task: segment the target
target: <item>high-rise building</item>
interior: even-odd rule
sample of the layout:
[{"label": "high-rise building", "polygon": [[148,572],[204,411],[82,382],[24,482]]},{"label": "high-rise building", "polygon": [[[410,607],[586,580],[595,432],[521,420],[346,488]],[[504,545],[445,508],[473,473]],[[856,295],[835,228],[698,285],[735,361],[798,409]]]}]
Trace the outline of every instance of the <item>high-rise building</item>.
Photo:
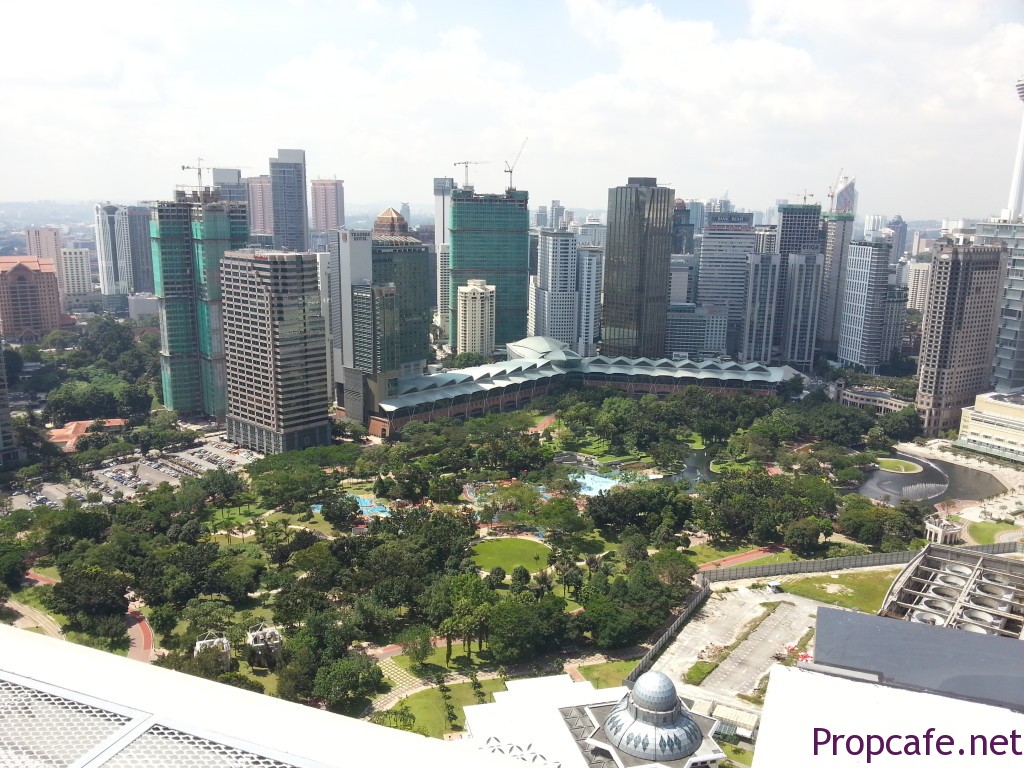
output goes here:
[{"label": "high-rise building", "polygon": [[495,285],[488,285],[484,280],[471,280],[465,286],[458,286],[457,302],[456,349],[460,352],[473,352],[485,355],[493,354],[495,346],[497,296]]},{"label": "high-rise building", "polygon": [[546,227],[548,226],[548,211],[547,206],[540,205],[533,216],[533,226],[537,228]]},{"label": "high-rise building", "polygon": [[228,202],[239,202],[248,203],[249,195],[246,180],[241,177],[241,170],[230,168],[212,168],[211,173],[211,187],[220,200]]},{"label": "high-rise building", "polygon": [[[802,253],[790,253],[786,273],[786,289],[784,294],[779,290],[785,301],[785,311],[783,319],[781,358],[789,365],[806,373],[813,368],[821,285],[823,277],[824,257],[820,252],[813,252],[809,250]],[[776,329],[775,336],[780,335]]]},{"label": "high-rise building", "polygon": [[927,298],[927,290],[931,265],[930,261],[926,262],[915,261],[910,263],[908,274],[908,297],[907,308],[921,312],[925,309]]},{"label": "high-rise building", "polygon": [[746,296],[747,255],[755,250],[755,236],[751,213],[712,213],[707,216],[700,247],[697,299],[701,305],[712,305],[726,308],[728,313],[728,332],[726,349],[727,355],[738,356],[742,335]]},{"label": "high-rise building", "polygon": [[671,226],[675,190],[658,186],[655,177],[629,177],[626,185],[609,189],[607,242],[605,260],[605,286],[603,304],[602,355],[613,356],[659,358],[664,356],[670,269]]},{"label": "high-rise building", "polygon": [[[1012,223],[1018,221],[1024,212],[1024,117],[1021,126],[1016,153],[1012,174],[1007,210],[1002,218]],[[1024,76],[1016,81],[1016,92],[1019,99],[1024,102]]]},{"label": "high-rise building", "polygon": [[578,225],[576,229],[577,243],[581,246],[590,245],[605,248],[607,240],[607,228],[605,224],[601,223],[597,216],[593,215],[589,215],[584,223]]},{"label": "high-rise building", "polygon": [[818,341],[821,348],[825,351],[833,353],[837,351],[842,323],[842,291],[844,282],[849,249],[851,243],[854,223],[854,214],[847,212],[822,214],[821,225],[824,244],[824,275],[819,304]]},{"label": "high-rise building", "polygon": [[778,241],[778,226],[775,224],[762,224],[755,227],[755,251],[758,253],[768,254],[777,253]]},{"label": "high-rise building", "polygon": [[756,362],[767,364],[772,360],[772,347],[777,306],[780,296],[779,289],[781,256],[775,253],[752,253],[747,255],[746,295],[742,334],[739,352],[740,362]]},{"label": "high-rise building", "polygon": [[316,253],[252,251],[227,251],[221,260],[221,272],[227,393],[227,436],[230,441],[267,455],[329,444],[332,438],[326,398],[325,333],[318,283]]},{"label": "high-rise building", "polygon": [[977,223],[974,241],[976,245],[1003,246],[1008,250],[1008,270],[1002,290],[1001,306],[993,360],[992,383],[995,390],[1005,392],[1024,386],[1024,221],[989,220]]},{"label": "high-rise building", "polygon": [[601,312],[604,271],[604,249],[598,246],[588,245],[577,245],[578,338],[574,350],[583,357],[591,357],[597,355],[597,344],[601,334],[602,322]]},{"label": "high-rise building", "polygon": [[669,304],[697,303],[697,289],[699,269],[699,255],[692,254],[673,254],[670,259],[669,298]]},{"label": "high-rise building", "polygon": [[177,191],[174,200],[153,203],[151,225],[155,293],[159,300],[161,339],[161,376],[164,406],[184,416],[204,414],[221,421],[227,414],[221,283],[221,260],[225,252],[245,248],[249,237],[246,203],[220,201],[212,191],[199,190],[191,192]]},{"label": "high-rise building", "polygon": [[907,334],[907,311],[908,287],[894,282],[891,273],[885,296],[885,308],[882,341],[882,350],[888,350],[888,360],[902,353],[904,339]]},{"label": "high-rise building", "polygon": [[336,229],[345,225],[344,188],[344,180],[313,179],[311,183],[311,199],[313,219],[312,226],[314,230],[322,231]]},{"label": "high-rise building", "polygon": [[9,400],[5,360],[2,352],[4,347],[3,340],[0,337],[0,467],[4,464],[21,458],[21,452],[15,441]]},{"label": "high-rise building", "polygon": [[273,235],[273,208],[272,201],[271,180],[269,175],[261,175],[244,179],[248,194],[248,211],[250,232],[254,235]]},{"label": "high-rise building", "polygon": [[553,200],[548,210],[548,227],[554,229],[558,229],[562,227],[565,210],[565,207],[561,205],[560,200]]},{"label": "high-rise building", "polygon": [[26,240],[26,251],[27,255],[52,261],[55,267],[58,283],[59,293],[62,300],[62,306],[66,306],[63,300],[67,293],[61,256],[62,241],[59,229],[51,227],[30,227],[25,230]]},{"label": "high-rise building", "polygon": [[93,284],[91,270],[92,250],[87,248],[62,248],[58,257],[59,267],[56,272],[64,277],[64,293],[61,295],[66,297],[91,295],[93,291]]},{"label": "high-rise building", "polygon": [[32,256],[0,256],[0,334],[4,339],[22,343],[38,344],[46,335],[60,328],[60,299],[55,265],[53,261]]},{"label": "high-rise building", "polygon": [[885,227],[887,222],[887,216],[879,214],[870,214],[864,216],[864,236],[865,240],[869,239],[871,234]]},{"label": "high-rise building", "polygon": [[907,225],[901,215],[897,214],[887,222],[886,226],[892,233],[892,250],[890,256],[891,263],[895,264],[903,257],[906,249],[907,233]]},{"label": "high-rise building", "polygon": [[[822,248],[820,228],[821,206],[817,204],[795,204],[785,203],[778,205],[778,222],[775,252],[781,256],[779,290],[783,300],[777,303],[773,344],[779,349],[789,345],[785,343],[784,336],[785,332],[794,330],[786,326],[786,319],[793,314],[787,303],[789,299],[788,281],[790,272],[788,265],[790,255],[800,253],[822,253]],[[791,362],[783,352],[779,359],[785,363]],[[817,306],[813,310],[817,316]]]},{"label": "high-rise building", "polygon": [[531,334],[550,337],[570,346],[575,346],[578,339],[578,320],[579,300],[577,281],[577,244],[575,234],[566,230],[545,229],[539,230],[538,255],[538,270],[534,292],[533,318],[534,322]]},{"label": "high-rise building", "polygon": [[855,187],[855,177],[850,177],[842,176],[833,192],[833,207],[830,213],[855,215],[857,206],[858,194]]},{"label": "high-rise building", "polygon": [[883,343],[888,303],[890,245],[885,242],[865,242],[851,243],[842,289],[843,303],[838,358],[845,365],[862,367],[872,374],[877,373],[879,366],[888,363],[895,349]]},{"label": "high-rise building", "polygon": [[331,281],[332,261],[330,252],[318,252],[317,257],[317,271],[318,287],[320,292],[321,312],[325,328],[325,358],[326,380],[326,392],[327,402],[333,403],[335,399],[334,362],[333,313],[331,298]]},{"label": "high-rise building", "polygon": [[694,227],[690,219],[690,213],[685,200],[677,199],[674,202],[672,220],[672,238],[670,248],[672,254],[694,254]]},{"label": "high-rise building", "polygon": [[437,312],[435,316],[435,323],[440,331],[440,340],[448,341],[449,336],[449,326],[451,314],[451,298],[450,255],[449,251],[451,192],[458,186],[452,177],[437,177],[432,180],[435,206],[434,231],[434,250],[436,282],[436,294]]},{"label": "high-rise building", "polygon": [[725,352],[727,321],[727,309],[711,306],[699,306],[692,303],[669,304],[666,325],[666,344],[665,357],[675,360],[701,358],[721,355]]},{"label": "high-rise building", "polygon": [[703,232],[706,218],[706,206],[704,201],[695,199],[683,199],[686,205],[689,213],[689,222],[693,227],[695,237]]},{"label": "high-rise building", "polygon": [[[101,293],[107,297],[126,297],[130,294],[152,292],[154,287],[152,257],[149,230],[149,209],[142,206],[126,206],[107,203],[96,206],[96,239]],[[126,309],[127,298],[117,300]]]},{"label": "high-rise building", "polygon": [[[501,194],[479,194],[471,190],[455,190],[451,192],[449,266],[450,270],[449,289],[450,328],[458,327],[456,289],[470,280],[482,280],[496,289],[496,311],[495,344],[499,347],[526,336],[529,275],[529,227],[528,192],[511,189]],[[466,351],[455,347],[457,352]]]},{"label": "high-rise building", "polygon": [[1006,272],[1007,254],[1005,245],[977,246],[959,246],[948,238],[939,242],[933,258],[923,323],[918,373],[919,379],[916,405],[922,418],[924,435],[932,438],[943,431],[958,428],[962,408],[972,404],[976,395],[989,389],[993,346],[995,342],[1000,310],[1000,297]]},{"label": "high-rise building", "polygon": [[278,156],[269,160],[274,246],[278,249],[296,251],[306,251],[308,242],[308,222],[306,168],[305,151],[297,149],[278,149]]},{"label": "high-rise building", "polygon": [[411,221],[411,211],[410,206],[408,202],[402,202],[400,205],[400,209],[399,211],[401,215],[407,223]]}]

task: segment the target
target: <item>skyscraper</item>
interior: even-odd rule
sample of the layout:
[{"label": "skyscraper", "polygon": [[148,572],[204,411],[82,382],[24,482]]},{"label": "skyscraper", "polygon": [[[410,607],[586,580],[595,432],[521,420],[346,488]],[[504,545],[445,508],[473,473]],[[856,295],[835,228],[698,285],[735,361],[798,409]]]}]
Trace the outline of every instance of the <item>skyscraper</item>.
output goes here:
[{"label": "skyscraper", "polygon": [[495,286],[486,284],[486,281],[470,279],[464,286],[458,286],[457,295],[457,306],[456,347],[459,352],[469,352],[489,355],[493,354],[496,344],[495,338],[496,328],[496,311],[497,299]]},{"label": "skyscraper", "polygon": [[273,235],[273,213],[271,180],[269,175],[261,175],[244,179],[248,194],[248,211],[250,232],[254,235]]},{"label": "skyscraper", "polygon": [[577,245],[584,246],[590,245],[605,248],[607,240],[607,228],[605,224],[601,223],[598,217],[594,215],[589,215],[585,221],[576,227]]},{"label": "skyscraper", "polygon": [[217,195],[219,199],[228,202],[248,202],[249,196],[246,180],[242,178],[240,170],[231,168],[212,168],[211,173],[211,188]]},{"label": "skyscraper", "polygon": [[692,254],[675,254],[671,256],[670,263],[669,304],[696,303],[697,299],[697,289],[699,269],[699,255]]},{"label": "skyscraper", "polygon": [[578,338],[578,321],[579,299],[577,281],[577,246],[575,234],[566,230],[556,230],[545,228],[539,231],[538,252],[538,269],[534,294],[534,323],[533,334],[550,337],[575,348]]},{"label": "skyscraper", "polygon": [[308,220],[305,151],[297,149],[279,149],[277,157],[269,160],[270,172],[271,200],[273,215],[273,232],[275,248],[294,251],[305,251],[308,243]]},{"label": "skyscraper", "polygon": [[923,262],[915,261],[910,264],[908,279],[908,299],[907,308],[921,312],[925,309],[927,298],[927,290],[931,266],[931,262]]},{"label": "skyscraper", "polygon": [[671,254],[694,254],[694,227],[690,220],[690,212],[684,199],[675,199],[673,208]]},{"label": "skyscraper", "polygon": [[553,200],[548,210],[548,222],[547,226],[553,229],[557,229],[561,227],[563,223],[563,219],[565,211],[565,207],[561,205],[560,200]]},{"label": "skyscraper", "polygon": [[101,292],[106,296],[117,295],[127,295],[129,291],[129,277],[131,269],[130,258],[130,248],[118,249],[118,240],[119,223],[118,216],[122,206],[107,203],[95,206],[97,251]]},{"label": "skyscraper", "polygon": [[[154,282],[149,226],[149,209],[142,206],[126,206],[107,203],[96,207],[96,240],[101,292],[108,297],[124,297],[133,293],[153,292]],[[126,308],[126,299],[118,298],[117,308]]]},{"label": "skyscraper", "polygon": [[885,242],[858,242],[850,245],[842,293],[844,298],[838,352],[839,362],[851,366],[862,366],[869,373],[877,373],[878,367],[888,363],[894,351],[891,345],[884,344],[889,274],[890,245]]},{"label": "skyscraper", "polygon": [[727,311],[723,308],[711,306],[699,306],[692,303],[669,304],[666,325],[666,357],[674,360],[719,355],[725,352],[727,321]]},{"label": "skyscraper", "polygon": [[344,189],[344,181],[331,179],[314,179],[311,183],[311,190],[313,221],[313,229],[320,231],[336,229],[345,225]]},{"label": "skyscraper", "polygon": [[30,227],[25,230],[26,240],[26,251],[27,255],[51,261],[55,265],[59,292],[63,304],[63,299],[67,292],[63,270],[63,265],[60,257],[62,245],[60,230],[52,227]]},{"label": "skyscraper", "polygon": [[836,187],[833,191],[833,209],[829,213],[846,214],[855,215],[856,211],[858,195],[855,186],[855,177],[848,177],[844,176],[840,178]]},{"label": "skyscraper", "polygon": [[479,194],[471,190],[456,190],[451,193],[450,220],[449,285],[450,327],[457,328],[457,311],[456,290],[470,280],[482,280],[496,289],[495,344],[499,347],[526,336],[529,272],[529,229],[528,192],[511,189],[502,194]]},{"label": "skyscraper", "polygon": [[176,191],[175,200],[153,203],[151,228],[155,291],[159,301],[161,340],[161,377],[164,406],[184,416],[204,414],[221,421],[227,414],[221,282],[221,260],[225,252],[245,248],[249,235],[245,202],[220,202],[214,193],[204,190],[190,192]]},{"label": "skyscraper", "polygon": [[[1010,222],[1016,222],[1024,213],[1024,117],[1021,126],[1012,175],[1007,210],[1004,218]],[[1016,92],[1019,99],[1024,102],[1024,76],[1016,81]]]},{"label": "skyscraper", "polygon": [[887,222],[886,228],[892,230],[892,250],[890,256],[890,263],[895,264],[903,257],[906,249],[907,233],[907,225],[901,215],[897,214]]},{"label": "skyscraper", "polygon": [[[821,206],[817,204],[786,204],[778,204],[779,223],[777,228],[775,253],[780,255],[780,271],[779,290],[783,300],[777,303],[773,345],[780,349],[784,346],[791,347],[784,341],[784,334],[788,329],[786,323],[792,312],[787,303],[789,299],[788,281],[790,272],[788,265],[791,254],[804,253],[822,253],[820,229]],[[790,362],[783,351],[780,358],[781,362]],[[813,313],[817,316],[817,306]]]},{"label": "skyscraper", "polygon": [[775,224],[762,224],[755,227],[755,251],[758,253],[770,254],[777,253],[778,241],[778,226]]},{"label": "skyscraper", "polygon": [[23,343],[37,344],[48,334],[60,328],[60,299],[55,265],[53,261],[32,256],[0,256],[0,334],[5,339]]},{"label": "skyscraper", "polygon": [[449,327],[451,311],[451,292],[449,240],[451,193],[458,186],[452,177],[437,177],[432,180],[435,205],[434,236],[435,256],[437,263],[435,271],[437,283],[436,287],[437,305],[436,323],[440,330],[441,339],[447,340],[449,336]]},{"label": "skyscraper", "polygon": [[925,436],[934,437],[943,431],[959,427],[961,408],[972,404],[975,396],[989,388],[993,345],[995,341],[1000,309],[1000,296],[1006,271],[1007,253],[1004,245],[980,246],[959,246],[947,238],[938,243],[933,259],[928,289],[928,297],[922,325],[922,338],[918,372],[919,380],[916,404],[922,419]]},{"label": "skyscraper", "polygon": [[533,226],[539,228],[549,226],[548,217],[548,211],[547,206],[539,205],[533,217]]},{"label": "skyscraper", "polygon": [[574,348],[580,356],[589,357],[597,355],[597,343],[601,333],[602,321],[601,311],[604,274],[604,247],[590,245],[577,245],[578,338]]},{"label": "skyscraper", "polygon": [[697,298],[700,305],[712,305],[726,308],[728,313],[728,327],[726,349],[727,354],[737,356],[740,349],[746,300],[747,255],[755,250],[755,238],[752,213],[708,213],[701,242],[700,251]]},{"label": "skyscraper", "polygon": [[670,269],[671,227],[675,190],[658,186],[654,177],[629,177],[626,185],[609,189],[607,242],[605,256],[605,280],[601,353],[610,356],[660,358],[664,356]]},{"label": "skyscraper", "polygon": [[801,371],[808,372],[813,368],[821,285],[823,276],[824,258],[820,252],[807,249],[801,253],[790,253],[786,273],[785,310],[783,321],[781,358],[787,364]]},{"label": "skyscraper", "polygon": [[330,444],[331,434],[326,395],[325,334],[317,277],[317,254],[256,251],[227,251],[221,261],[227,394],[227,436],[230,441],[262,453],[272,454]]},{"label": "skyscraper", "polygon": [[781,256],[774,253],[752,253],[747,255],[746,297],[739,356],[740,362],[758,362],[766,364],[771,361],[773,335],[778,301],[780,297],[779,288]]},{"label": "skyscraper", "polygon": [[849,250],[852,238],[855,215],[851,212],[822,213],[821,226],[823,231],[824,249],[824,273],[819,305],[818,339],[821,348],[825,351],[835,353],[838,347],[842,322],[842,297]]},{"label": "skyscraper", "polygon": [[885,227],[887,220],[886,215],[876,214],[871,215],[865,215],[864,222],[864,235],[865,239],[869,238],[871,234]]},{"label": "skyscraper", "polygon": [[21,457],[21,453],[15,442],[12,423],[8,391],[6,368],[4,357],[2,353],[4,346],[2,337],[0,339],[0,466],[8,462],[17,460]]},{"label": "skyscraper", "polygon": [[63,275],[65,290],[63,296],[85,296],[93,293],[93,285],[91,271],[91,262],[92,250],[85,248],[62,248],[58,260],[60,266],[56,273]]}]

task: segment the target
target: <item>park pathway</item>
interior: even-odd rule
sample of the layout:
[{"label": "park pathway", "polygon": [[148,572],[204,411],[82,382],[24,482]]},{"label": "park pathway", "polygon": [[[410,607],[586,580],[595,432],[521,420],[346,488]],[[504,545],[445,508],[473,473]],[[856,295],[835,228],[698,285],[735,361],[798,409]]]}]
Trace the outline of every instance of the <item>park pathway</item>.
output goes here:
[{"label": "park pathway", "polygon": [[759,559],[771,554],[776,554],[785,550],[777,545],[771,545],[729,556],[699,565],[699,570],[710,570],[722,567],[734,567],[742,565],[747,562]]},{"label": "park pathway", "polygon": [[49,615],[35,608],[13,600],[7,600],[6,608],[18,614],[19,618],[14,620],[13,625],[18,628],[27,629],[37,628],[47,635],[61,640],[66,639],[60,627]]}]

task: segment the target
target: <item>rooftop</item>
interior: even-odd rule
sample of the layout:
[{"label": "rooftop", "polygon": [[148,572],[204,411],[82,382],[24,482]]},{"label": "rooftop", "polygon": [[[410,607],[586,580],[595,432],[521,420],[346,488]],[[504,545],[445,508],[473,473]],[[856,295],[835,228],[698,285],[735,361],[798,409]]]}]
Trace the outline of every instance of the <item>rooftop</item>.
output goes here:
[{"label": "rooftop", "polygon": [[[74,421],[68,422],[62,427],[49,430],[48,435],[48,441],[62,446],[65,452],[75,452],[77,440],[88,431],[95,421]],[[125,419],[102,419],[105,429],[124,428],[129,422]]]},{"label": "rooftop", "polygon": [[24,265],[28,269],[45,273],[55,273],[55,265],[51,259],[40,258],[36,256],[20,255],[6,256],[0,257],[0,273],[9,272],[20,265]]}]

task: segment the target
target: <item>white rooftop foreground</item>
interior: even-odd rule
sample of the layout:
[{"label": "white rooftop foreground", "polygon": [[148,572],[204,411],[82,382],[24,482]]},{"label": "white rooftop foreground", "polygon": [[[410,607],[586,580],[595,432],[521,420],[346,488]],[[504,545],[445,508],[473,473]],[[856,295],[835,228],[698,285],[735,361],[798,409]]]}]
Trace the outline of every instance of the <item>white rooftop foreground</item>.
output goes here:
[{"label": "white rooftop foreground", "polygon": [[[909,766],[939,766],[946,768],[1019,764],[1022,757],[1014,757],[1008,742],[1014,730],[1019,735],[1018,750],[1024,750],[1024,715],[1004,708],[829,674],[804,668],[775,665],[771,670],[752,768],[789,768],[799,766],[902,768]],[[908,748],[907,735],[917,735],[923,751],[927,731],[931,728],[931,756],[879,753],[866,762],[865,744],[857,755],[858,740],[850,737],[874,735],[894,739],[888,744],[894,751]],[[972,735],[982,735],[1003,754],[979,754],[976,740],[972,756]],[[826,734],[819,728],[841,737],[834,756],[831,744],[819,746],[817,756],[814,751],[815,735],[821,742]],[[952,736],[951,755],[940,755],[934,750],[939,736]],[[968,672],[970,658],[950,658],[951,668],[961,667]],[[990,741],[1001,736],[1007,741]]]},{"label": "white rooftop foreground", "polygon": [[307,707],[6,626],[0,625],[0,765],[4,768],[124,768],[188,766],[192,768],[303,768],[329,767],[448,766],[455,768],[514,768],[522,763],[504,756],[467,748],[466,743],[440,741]]}]

